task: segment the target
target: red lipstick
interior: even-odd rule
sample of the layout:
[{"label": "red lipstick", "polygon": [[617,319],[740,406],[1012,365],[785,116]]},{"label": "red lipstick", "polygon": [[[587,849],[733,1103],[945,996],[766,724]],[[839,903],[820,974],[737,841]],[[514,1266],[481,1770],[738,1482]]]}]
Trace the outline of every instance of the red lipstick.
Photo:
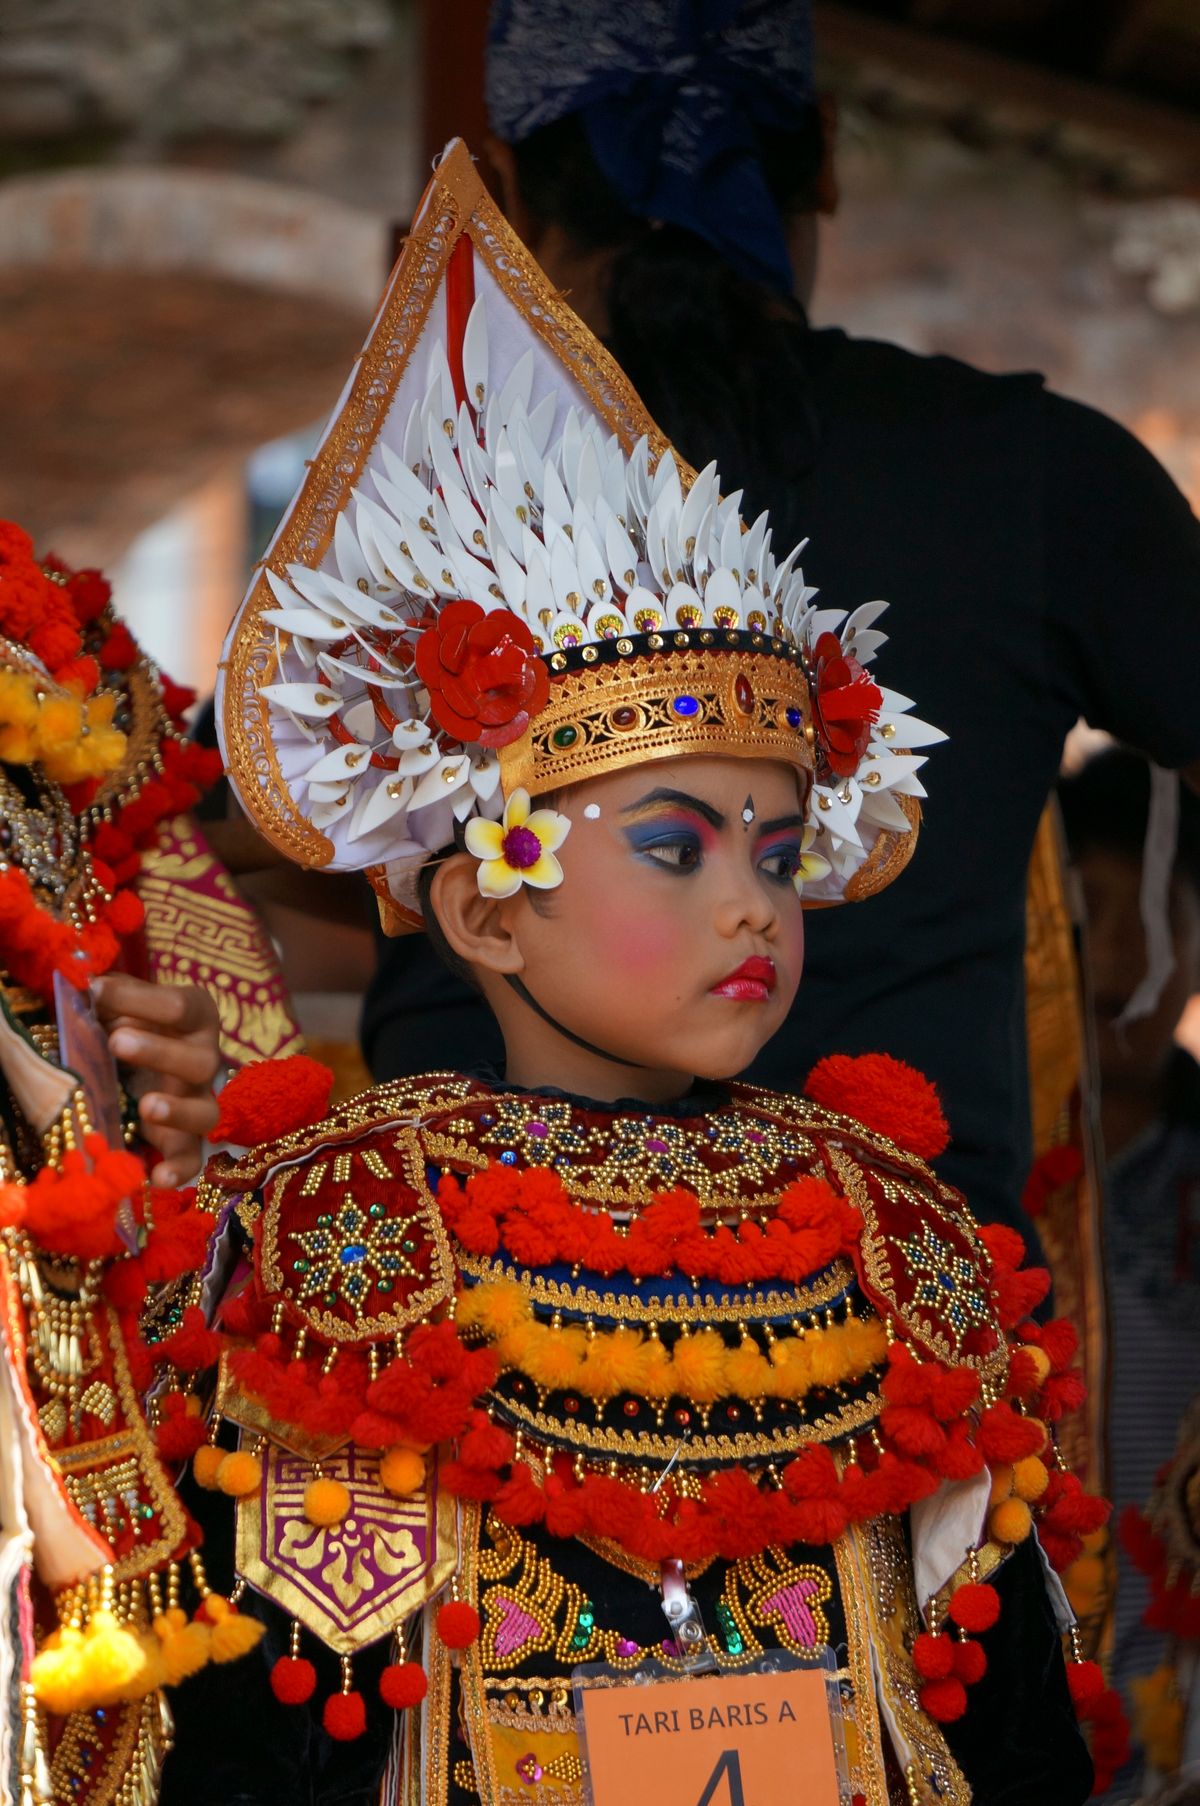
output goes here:
[{"label": "red lipstick", "polygon": [[746,960],[734,971],[712,988],[710,994],[738,1001],[765,1002],[776,982],[776,968],[773,959],[761,956],[752,956]]}]

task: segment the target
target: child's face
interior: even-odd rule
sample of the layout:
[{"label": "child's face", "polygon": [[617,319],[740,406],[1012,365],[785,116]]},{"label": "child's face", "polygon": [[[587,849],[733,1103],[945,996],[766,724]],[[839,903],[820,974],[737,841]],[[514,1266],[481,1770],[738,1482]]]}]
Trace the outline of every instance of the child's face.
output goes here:
[{"label": "child's face", "polygon": [[[505,907],[523,960],[522,979],[537,1002],[576,1035],[635,1067],[666,1075],[727,1077],[744,1069],[785,1018],[800,980],[804,942],[802,905],[793,881],[803,833],[802,780],[797,771],[778,763],[697,757],[657,763],[572,787],[553,802],[573,823],[558,855],[565,878],[552,892],[523,892]],[[539,1029],[531,1014],[503,1012],[512,1072],[512,1029],[523,1035]],[[550,1069],[537,1082],[554,1082]]]}]

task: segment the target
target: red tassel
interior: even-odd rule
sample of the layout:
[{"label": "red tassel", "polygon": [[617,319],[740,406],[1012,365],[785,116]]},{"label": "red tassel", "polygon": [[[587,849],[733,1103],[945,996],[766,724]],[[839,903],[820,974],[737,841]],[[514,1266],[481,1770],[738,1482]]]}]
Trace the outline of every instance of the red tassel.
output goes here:
[{"label": "red tassel", "polygon": [[284,1705],[297,1706],[307,1703],[315,1691],[317,1680],[316,1671],[312,1663],[306,1659],[288,1656],[282,1656],[274,1664],[270,1673],[270,1685],[277,1699]]},{"label": "red tassel", "polygon": [[978,1444],[990,1464],[1012,1463],[1027,1456],[1039,1453],[1045,1445],[1045,1428],[1038,1420],[1019,1417],[1007,1404],[999,1403],[989,1407],[981,1414],[976,1435]]},{"label": "red tassel", "polygon": [[987,1670],[987,1656],[981,1644],[970,1639],[952,1642],[953,1656],[953,1669],[955,1676],[967,1686],[973,1685],[982,1679]]},{"label": "red tassel", "polygon": [[913,1067],[882,1053],[855,1057],[834,1055],[823,1059],[813,1069],[804,1085],[805,1095],[826,1108],[857,1117],[867,1127],[892,1139],[898,1146],[926,1160],[936,1159],[947,1147],[950,1133],[934,1085]]},{"label": "red tassel", "polygon": [[385,1705],[394,1710],[402,1710],[416,1705],[426,1696],[428,1684],[426,1674],[420,1665],[414,1662],[392,1663],[383,1669],[379,1682],[380,1695]]},{"label": "red tassel", "polygon": [[971,1635],[988,1630],[996,1623],[999,1616],[1000,1602],[995,1589],[987,1583],[967,1582],[956,1591],[950,1601],[948,1612],[954,1623]]},{"label": "red tassel", "polygon": [[325,1702],[322,1717],[323,1726],[328,1735],[338,1741],[351,1741],[362,1735],[366,1728],[366,1712],[364,1699],[359,1691],[331,1695]]},{"label": "red tassel", "polygon": [[280,1059],[259,1061],[246,1066],[228,1082],[219,1097],[220,1117],[210,1139],[248,1147],[300,1129],[319,1121],[326,1111],[334,1079],[331,1069],[306,1055],[299,1054]]},{"label": "red tassel", "polygon": [[436,1629],[441,1640],[448,1649],[464,1649],[476,1640],[480,1631],[480,1620],[478,1612],[466,1602],[451,1600],[440,1607],[436,1619]]},{"label": "red tassel", "polygon": [[919,1697],[920,1705],[929,1717],[940,1723],[951,1723],[962,1717],[967,1707],[967,1695],[962,1682],[956,1678],[929,1681],[920,1690]]},{"label": "red tassel", "polygon": [[952,1639],[946,1636],[922,1631],[915,1640],[912,1651],[913,1662],[917,1672],[925,1680],[943,1680],[949,1678],[955,1668],[955,1645]]}]

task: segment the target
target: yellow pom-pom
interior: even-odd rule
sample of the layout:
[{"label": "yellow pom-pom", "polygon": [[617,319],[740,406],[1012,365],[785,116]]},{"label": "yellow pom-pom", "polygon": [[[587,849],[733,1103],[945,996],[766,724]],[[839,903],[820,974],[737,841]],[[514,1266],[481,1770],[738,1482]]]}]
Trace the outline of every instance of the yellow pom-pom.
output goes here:
[{"label": "yellow pom-pom", "polygon": [[1094,1616],[1104,1604],[1106,1595],[1106,1574],[1104,1562],[1098,1557],[1085,1555],[1076,1560],[1063,1574],[1063,1585],[1072,1608],[1078,1617],[1087,1619]]},{"label": "yellow pom-pom", "polygon": [[106,1706],[142,1697],[139,1689],[147,1663],[147,1653],[138,1636],[120,1624],[110,1609],[99,1609],[92,1614],[84,1639],[83,1662],[86,1679],[86,1707]]},{"label": "yellow pom-pom", "polygon": [[193,1474],[197,1484],[204,1489],[214,1491],[217,1487],[217,1474],[228,1452],[220,1447],[205,1444],[198,1449],[193,1458]]},{"label": "yellow pom-pom", "polygon": [[381,1483],[388,1492],[398,1497],[407,1497],[421,1487],[425,1478],[425,1460],[414,1449],[398,1446],[388,1449],[381,1458],[379,1473]]},{"label": "yellow pom-pom", "polygon": [[225,1608],[212,1627],[209,1649],[212,1661],[216,1663],[225,1663],[238,1659],[256,1646],[265,1632],[265,1625],[257,1619],[242,1615],[226,1601],[210,1594],[206,1602],[206,1611],[212,1615],[215,1603]]},{"label": "yellow pom-pom", "polygon": [[1049,1474],[1045,1464],[1038,1456],[1030,1456],[1015,1462],[1013,1469],[1013,1489],[1019,1499],[1032,1502],[1041,1497],[1048,1484]]},{"label": "yellow pom-pom", "polygon": [[1017,1498],[1011,1497],[993,1507],[989,1519],[989,1528],[992,1536],[998,1542],[1010,1545],[1020,1543],[1029,1535],[1032,1525],[1032,1519],[1028,1504]]},{"label": "yellow pom-pom", "polygon": [[216,1487],[227,1495],[236,1498],[247,1497],[257,1492],[261,1485],[263,1472],[261,1460],[247,1451],[241,1450],[225,1454],[216,1471]]},{"label": "yellow pom-pom", "polygon": [[31,1679],[36,1699],[43,1708],[54,1716],[65,1717],[80,1707],[85,1698],[84,1637],[79,1629],[66,1625],[51,1635],[35,1657],[31,1667]]},{"label": "yellow pom-pom", "polygon": [[1022,1344],[1022,1352],[1024,1357],[1032,1363],[1036,1376],[1036,1386],[1039,1390],[1044,1384],[1050,1373],[1051,1367],[1050,1358],[1043,1349],[1035,1344]]},{"label": "yellow pom-pom", "polygon": [[143,1631],[137,1636],[143,1655],[143,1666],[140,1674],[130,1684],[123,1697],[129,1702],[145,1698],[168,1683],[169,1678],[163,1647],[157,1638],[149,1631]]},{"label": "yellow pom-pom", "polygon": [[1008,1499],[1013,1490],[1014,1468],[1005,1463],[1000,1463],[991,1472],[990,1504],[995,1506]]},{"label": "yellow pom-pom", "polygon": [[167,1680],[171,1684],[177,1684],[203,1668],[210,1659],[210,1631],[207,1625],[189,1621],[181,1607],[170,1608],[154,1620],[154,1631],[160,1642]]},{"label": "yellow pom-pom", "polygon": [[321,1477],[311,1480],[306,1487],[303,1500],[303,1511],[307,1520],[315,1526],[327,1527],[341,1522],[349,1512],[351,1505],[350,1490],[339,1480]]},{"label": "yellow pom-pom", "polygon": [[1175,1669],[1164,1664],[1148,1675],[1133,1679],[1130,1686],[1138,1738],[1150,1763],[1163,1773],[1170,1774],[1179,1768],[1182,1756],[1184,1710]]}]

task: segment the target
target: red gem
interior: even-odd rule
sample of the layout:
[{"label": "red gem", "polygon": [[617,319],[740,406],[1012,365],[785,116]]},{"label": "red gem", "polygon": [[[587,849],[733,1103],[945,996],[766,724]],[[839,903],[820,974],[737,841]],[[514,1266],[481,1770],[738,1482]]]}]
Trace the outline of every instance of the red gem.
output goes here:
[{"label": "red gem", "polygon": [[740,1420],[741,1414],[741,1407],[735,1404],[732,1404],[727,1407],[727,1416],[730,1421],[735,1422]]},{"label": "red gem", "polygon": [[678,1408],[673,1414],[675,1423],[681,1427],[687,1427],[690,1423],[691,1419],[691,1415],[689,1410],[682,1408]]},{"label": "red gem", "polygon": [[735,682],[734,693],[737,705],[742,712],[747,714],[752,712],[754,699],[753,687],[749,679],[743,674],[739,674]]},{"label": "red gem", "polygon": [[619,728],[626,728],[634,725],[638,717],[636,709],[630,706],[622,706],[614,710],[611,717],[613,725]]},{"label": "red gem", "polygon": [[564,1399],[564,1409],[567,1414],[573,1415],[578,1413],[579,1409],[579,1400],[574,1397],[568,1397]]},{"label": "red gem", "polygon": [[637,1400],[630,1399],[625,1402],[623,1408],[624,1414],[628,1417],[634,1417],[638,1415],[640,1411],[640,1405]]}]

